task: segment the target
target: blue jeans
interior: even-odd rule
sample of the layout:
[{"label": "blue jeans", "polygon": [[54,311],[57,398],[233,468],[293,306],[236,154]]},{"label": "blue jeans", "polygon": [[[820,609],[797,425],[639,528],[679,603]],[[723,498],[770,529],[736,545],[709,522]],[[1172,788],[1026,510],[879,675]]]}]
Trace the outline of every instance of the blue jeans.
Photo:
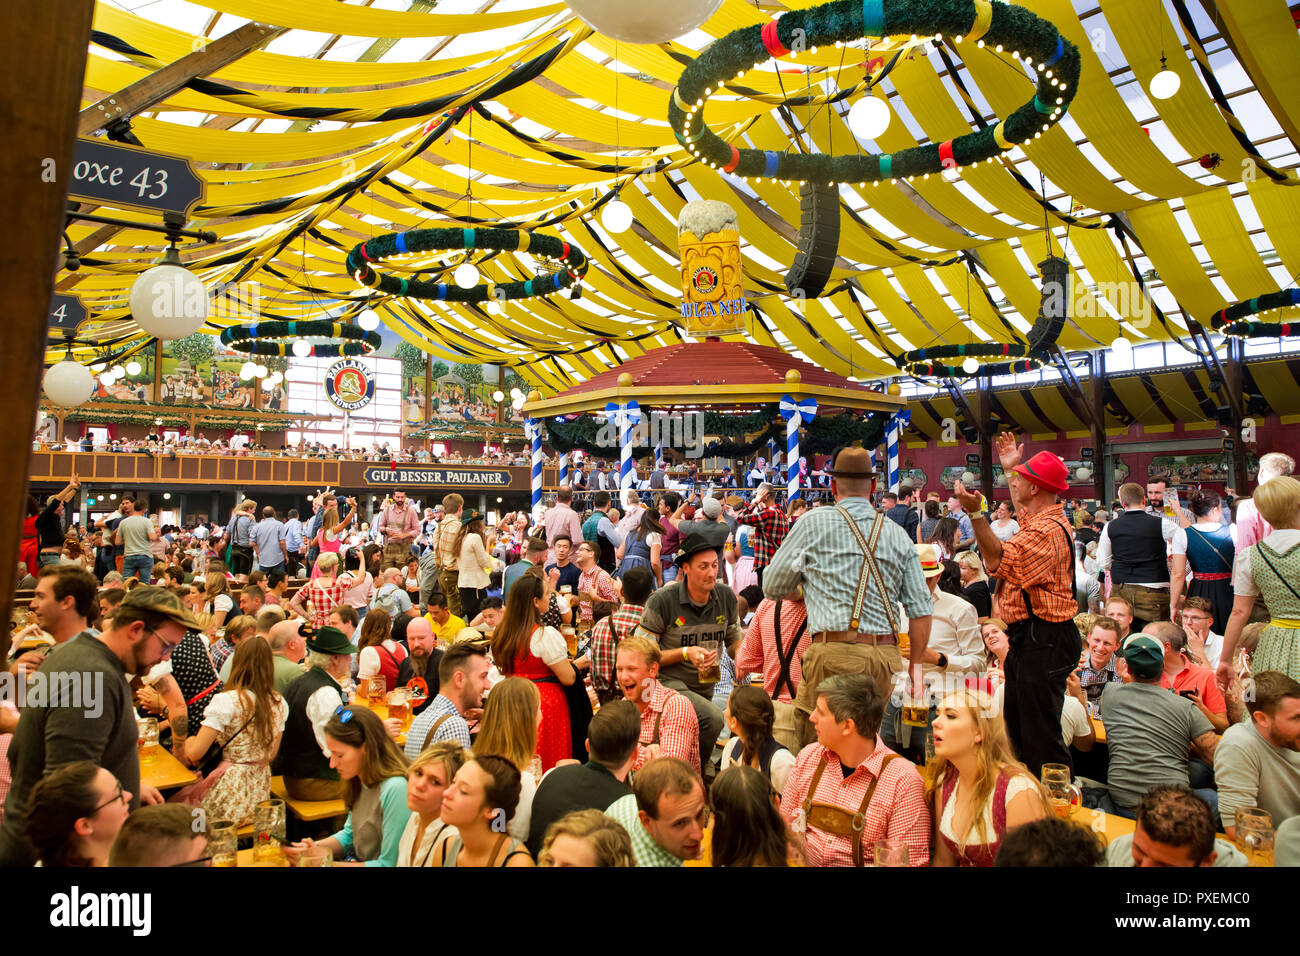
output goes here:
[{"label": "blue jeans", "polygon": [[144,584],[150,583],[154,562],[153,555],[136,555],[126,556],[123,561],[122,574],[124,579],[135,576]]},{"label": "blue jeans", "polygon": [[670,562],[665,562],[662,564],[663,582],[666,584],[676,580],[678,575],[678,567]]}]

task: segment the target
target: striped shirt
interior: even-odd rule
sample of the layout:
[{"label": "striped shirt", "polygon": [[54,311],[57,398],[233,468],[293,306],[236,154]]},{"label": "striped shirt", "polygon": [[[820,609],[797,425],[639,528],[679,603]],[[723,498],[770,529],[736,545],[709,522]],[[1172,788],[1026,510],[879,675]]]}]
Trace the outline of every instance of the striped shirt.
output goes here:
[{"label": "striped shirt", "polygon": [[1021,512],[1019,532],[1003,545],[1002,557],[996,571],[998,582],[998,597],[1003,620],[1009,625],[1029,618],[1021,588],[1028,592],[1035,616],[1042,620],[1057,623],[1072,620],[1078,612],[1073,576],[1073,536],[1068,533],[1063,504],[1058,503],[1028,517]]},{"label": "striped shirt", "polygon": [[445,741],[457,741],[468,750],[472,746],[467,723],[449,698],[439,694],[429,704],[413,721],[408,731],[404,751],[409,760],[415,760],[420,754],[425,745],[425,739],[429,734],[429,729],[445,714],[449,718],[442,721],[437,730],[428,741],[428,745]]},{"label": "striped shirt", "polygon": [[[854,611],[853,603],[863,562],[861,548],[835,507],[818,507],[806,512],[790,531],[765,572],[763,586],[765,596],[776,600],[792,593],[801,582],[804,586],[810,633],[847,630]],[[909,618],[927,617],[932,614],[932,601],[912,542],[900,525],[877,513],[866,498],[852,497],[838,502],[857,522],[865,539],[869,539],[874,520],[884,520],[875,548],[875,559],[891,602],[901,602]],[[893,628],[873,576],[869,584],[860,613],[859,632],[873,634],[889,634]]]},{"label": "striped shirt", "polygon": [[857,814],[872,780],[881,777],[865,815],[861,836],[864,862],[870,864],[873,860],[875,841],[883,839],[900,839],[907,844],[910,867],[926,866],[929,861],[930,837],[930,815],[925,800],[925,787],[917,768],[905,759],[892,759],[882,772],[883,760],[892,752],[877,735],[875,750],[845,778],[839,757],[820,744],[811,744],[801,751],[787,781],[782,798],[781,813],[791,824],[806,827],[805,857],[809,866],[852,866],[852,840],[808,826],[803,817],[803,803],[824,754],[828,758],[812,802],[841,807],[851,814]]}]

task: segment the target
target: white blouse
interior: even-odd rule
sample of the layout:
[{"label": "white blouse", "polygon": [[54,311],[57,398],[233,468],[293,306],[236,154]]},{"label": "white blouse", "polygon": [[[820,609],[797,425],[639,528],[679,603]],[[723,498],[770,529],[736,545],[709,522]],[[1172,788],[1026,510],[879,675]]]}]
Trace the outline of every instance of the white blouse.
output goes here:
[{"label": "white blouse", "polygon": [[419,812],[412,812],[400,839],[397,863],[397,867],[425,867],[430,866],[438,845],[453,836],[457,835],[457,828],[446,825],[439,818],[432,821],[424,831],[412,864],[412,850],[415,839],[415,834],[419,826],[420,816]]}]

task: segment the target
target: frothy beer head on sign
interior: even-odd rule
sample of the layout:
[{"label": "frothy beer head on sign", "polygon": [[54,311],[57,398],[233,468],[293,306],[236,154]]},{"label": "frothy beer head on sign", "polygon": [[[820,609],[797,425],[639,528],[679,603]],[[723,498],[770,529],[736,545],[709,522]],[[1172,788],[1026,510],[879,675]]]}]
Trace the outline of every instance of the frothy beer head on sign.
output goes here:
[{"label": "frothy beer head on sign", "polygon": [[681,317],[685,333],[695,337],[715,336],[745,331],[745,307],[737,215],[727,203],[705,200],[685,204],[679,218],[679,248],[683,294]]}]

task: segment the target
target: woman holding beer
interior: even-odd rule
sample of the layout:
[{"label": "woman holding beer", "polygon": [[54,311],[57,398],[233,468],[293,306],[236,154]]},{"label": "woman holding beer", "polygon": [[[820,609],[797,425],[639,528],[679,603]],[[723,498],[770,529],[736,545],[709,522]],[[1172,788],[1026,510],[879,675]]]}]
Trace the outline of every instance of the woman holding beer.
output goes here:
[{"label": "woman holding beer", "polygon": [[[337,865],[388,867],[397,866],[400,842],[410,815],[406,801],[408,761],[377,715],[364,706],[340,706],[324,728],[325,744],[330,753],[330,766],[339,773],[345,785],[344,800],[349,812],[344,828],[319,844],[332,850]],[[295,865],[300,852],[317,844],[307,838],[300,843],[284,846],[285,853]]]},{"label": "woman holding beer", "polygon": [[502,830],[502,822],[507,823],[515,813],[521,786],[519,769],[506,758],[494,755],[482,755],[468,761],[459,769],[450,788],[444,792],[441,814],[442,823],[456,828],[456,834],[438,845],[431,865],[435,867],[530,867],[535,865],[523,843]]},{"label": "woman holding beer", "polygon": [[[531,568],[512,585],[506,608],[492,638],[492,651],[494,662],[502,674],[518,676],[533,682],[540,693],[542,721],[537,747],[543,773],[555,766],[560,760],[570,758],[572,743],[568,705],[561,685],[569,686],[581,679],[577,670],[588,666],[586,657],[570,662],[565,638],[553,628],[541,625],[541,616],[550,607],[551,585],[538,568]],[[528,768],[526,759],[520,767]]]},{"label": "woman holding beer", "polygon": [[407,805],[411,814],[400,840],[397,867],[430,867],[434,851],[438,845],[456,833],[455,829],[442,821],[440,816],[445,792],[470,755],[457,741],[444,741],[432,745],[421,753],[411,765],[408,772]]},{"label": "woman holding beer", "polygon": [[992,866],[1006,831],[1048,815],[1048,799],[1041,785],[1013,755],[1003,722],[989,695],[968,689],[947,696],[940,704],[932,725],[935,756],[926,770],[931,783],[929,798],[934,826],[932,866]]}]

